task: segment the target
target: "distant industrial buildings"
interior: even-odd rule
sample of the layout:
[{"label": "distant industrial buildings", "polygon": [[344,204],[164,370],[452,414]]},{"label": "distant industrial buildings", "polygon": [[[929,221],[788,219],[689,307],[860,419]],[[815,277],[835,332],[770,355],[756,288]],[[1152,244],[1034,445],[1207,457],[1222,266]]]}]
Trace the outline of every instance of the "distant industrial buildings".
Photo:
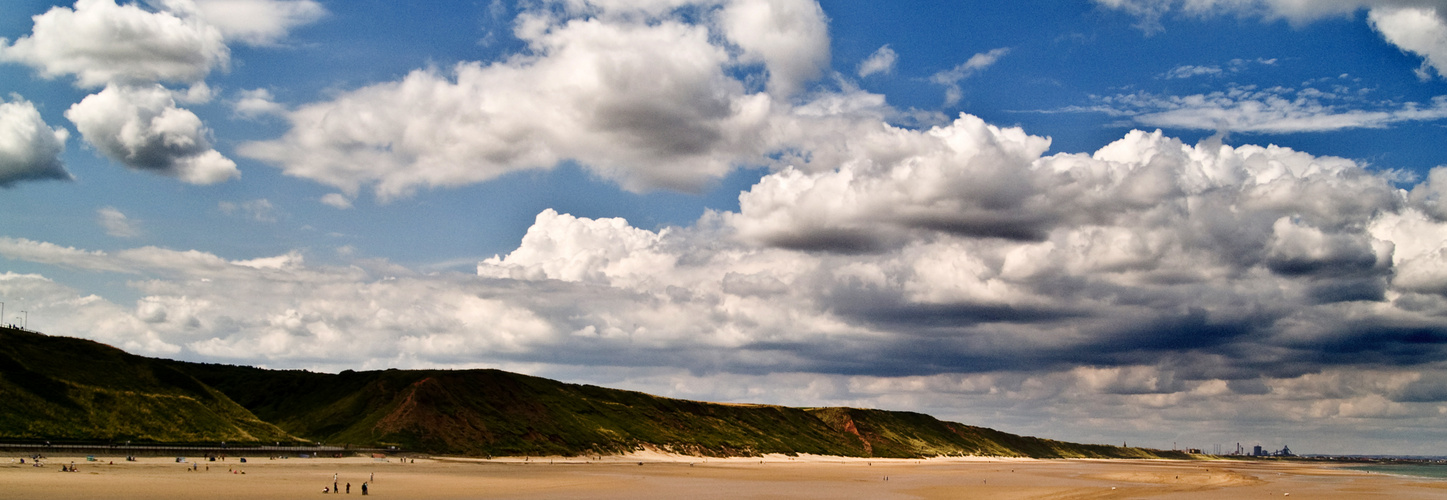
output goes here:
[{"label": "distant industrial buildings", "polygon": [[[1267,449],[1260,445],[1256,445],[1248,449],[1244,447],[1238,441],[1234,450],[1224,453],[1222,445],[1218,443],[1213,445],[1210,450],[1210,455],[1223,456],[1256,457],[1298,457],[1288,445],[1284,445],[1281,449],[1273,451]],[[1206,450],[1202,448],[1191,448],[1193,447],[1179,448],[1173,442],[1172,447],[1173,451],[1183,451],[1189,454],[1196,455],[1206,455]]]},{"label": "distant industrial buildings", "polygon": [[1273,451],[1269,451],[1265,449],[1260,445],[1256,445],[1248,452],[1244,449],[1240,443],[1237,443],[1236,450],[1228,455],[1241,456],[1268,457],[1295,457],[1296,455],[1290,450],[1289,446],[1284,445],[1281,450]]}]

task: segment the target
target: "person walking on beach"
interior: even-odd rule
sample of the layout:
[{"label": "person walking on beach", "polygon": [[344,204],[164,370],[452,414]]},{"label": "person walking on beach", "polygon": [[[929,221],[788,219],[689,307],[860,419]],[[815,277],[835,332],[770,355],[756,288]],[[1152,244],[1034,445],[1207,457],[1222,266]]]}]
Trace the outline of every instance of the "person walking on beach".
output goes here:
[{"label": "person walking on beach", "polygon": [[361,486],[361,494],[365,496],[366,495],[368,495],[368,483],[364,482]]},{"label": "person walking on beach", "polygon": [[346,485],[346,493],[349,494],[350,494],[350,485],[349,481]]}]

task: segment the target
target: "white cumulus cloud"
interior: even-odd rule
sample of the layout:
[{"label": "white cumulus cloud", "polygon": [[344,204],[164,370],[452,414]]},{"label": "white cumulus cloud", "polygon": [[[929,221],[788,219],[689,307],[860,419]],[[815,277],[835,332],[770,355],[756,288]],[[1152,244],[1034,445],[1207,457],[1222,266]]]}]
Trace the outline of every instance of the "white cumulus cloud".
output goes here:
[{"label": "white cumulus cloud", "polygon": [[578,218],[549,209],[539,214],[523,239],[522,247],[507,256],[506,261],[497,256],[478,265],[478,275],[502,278],[535,279],[546,278],[574,281],[609,283],[613,277],[660,273],[672,266],[676,256],[664,255],[656,248],[664,235],[631,227],[626,220],[619,218],[590,220]]},{"label": "white cumulus cloud", "polygon": [[114,0],[77,0],[73,8],[57,6],[34,18],[32,33],[11,42],[0,38],[0,60],[27,64],[49,79],[72,74],[80,87],[100,87],[110,83],[138,84],[159,82],[190,83],[200,82],[213,70],[226,69],[230,62],[229,41],[260,45],[273,44],[285,37],[289,30],[316,20],[325,14],[324,7],[312,0],[160,0],[146,4],[118,3]]},{"label": "white cumulus cloud", "polygon": [[192,184],[213,184],[240,176],[234,162],[211,148],[208,130],[194,113],[176,106],[172,94],[159,85],[141,86],[109,85],[101,92],[87,97],[66,111],[66,117],[74,123],[85,139],[107,157],[130,168],[173,177]]},{"label": "white cumulus cloud", "polygon": [[[381,199],[406,195],[420,187],[453,186],[484,181],[512,171],[550,168],[562,160],[574,159],[631,190],[668,189],[694,191],[743,163],[757,161],[777,143],[764,134],[778,110],[769,94],[748,92],[744,84],[728,73],[738,62],[706,26],[686,23],[669,15],[642,19],[609,17],[557,19],[539,14],[525,14],[517,23],[517,34],[530,45],[532,55],[489,64],[462,63],[448,70],[416,70],[402,80],[356,89],[329,101],[303,105],[286,114],[292,129],[280,139],[243,144],[241,154],[275,164],[288,174],[316,180],[352,194],[371,184]],[[807,10],[793,2],[743,2],[721,16],[770,20],[762,26],[731,25],[729,36],[759,36],[773,40],[799,36],[803,47],[823,32],[808,27],[818,12],[812,2]],[[793,89],[815,71],[817,55],[771,52],[742,41],[744,61],[756,57],[768,70],[770,88]]]},{"label": "white cumulus cloud", "polygon": [[0,187],[9,187],[23,181],[48,179],[67,180],[72,178],[64,166],[60,156],[64,151],[69,132],[63,128],[52,128],[47,125],[33,104],[17,95],[13,95],[9,101],[0,100]]},{"label": "white cumulus cloud", "polygon": [[118,4],[113,0],[78,0],[74,8],[56,7],[36,17],[32,34],[10,43],[0,42],[0,59],[30,65],[48,79],[73,74],[81,87],[100,87],[112,82],[127,83],[170,82],[188,83],[200,81],[213,69],[224,68],[229,64],[230,54],[221,31],[197,18],[164,11],[148,11],[135,4]]},{"label": "white cumulus cloud", "polygon": [[[146,4],[118,3],[114,0],[78,0],[72,8],[57,6],[35,17],[31,34],[12,41],[0,39],[0,61],[20,63],[35,68],[43,78],[74,76],[76,86],[105,88],[76,104],[66,114],[89,142],[108,157],[128,167],[175,177],[193,184],[211,184],[239,176],[234,163],[209,147],[208,132],[194,113],[176,106],[176,101],[188,104],[209,102],[214,94],[204,80],[213,70],[226,69],[230,61],[229,40],[256,45],[276,43],[293,28],[319,19],[326,11],[314,0],[160,0]],[[263,90],[244,93],[236,106],[238,116],[254,117],[282,111]],[[188,85],[186,92],[168,92],[161,83]],[[55,177],[58,164],[44,171]]]},{"label": "white cumulus cloud", "polygon": [[965,115],[951,125],[922,132],[886,127],[854,139],[861,146],[846,163],[834,170],[808,173],[793,168],[765,177],[751,190],[740,195],[741,213],[731,219],[743,238],[791,248],[865,251],[908,241],[910,229],[929,228],[964,234],[1035,240],[1043,235],[1052,218],[1050,200],[1035,197],[1036,181],[1030,175],[1030,164],[1049,147],[1049,139],[1028,136],[1022,130],[993,127],[973,116]]},{"label": "white cumulus cloud", "polygon": [[1447,78],[1447,5],[1438,4],[1434,7],[1400,8],[1383,8],[1373,9],[1369,15],[1369,20],[1373,27],[1389,42],[1407,52],[1423,57],[1422,67],[1418,71],[1419,76],[1424,80],[1430,77],[1429,68],[1436,71],[1439,77]]},{"label": "white cumulus cloud", "polygon": [[826,17],[820,5],[814,0],[734,0],[726,3],[720,15],[723,31],[730,41],[742,48],[744,62],[761,62],[767,67],[769,92],[778,98],[787,98],[802,88],[804,84],[818,76],[829,63],[830,41]]}]

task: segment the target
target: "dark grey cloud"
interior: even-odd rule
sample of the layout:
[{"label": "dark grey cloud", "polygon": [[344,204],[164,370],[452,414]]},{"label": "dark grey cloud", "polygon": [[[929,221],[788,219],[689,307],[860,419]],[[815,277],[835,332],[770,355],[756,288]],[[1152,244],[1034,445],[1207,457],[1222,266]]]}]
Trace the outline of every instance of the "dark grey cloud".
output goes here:
[{"label": "dark grey cloud", "polygon": [[1392,400],[1400,402],[1434,403],[1447,402],[1447,379],[1432,377],[1424,377],[1406,385],[1392,396]]}]

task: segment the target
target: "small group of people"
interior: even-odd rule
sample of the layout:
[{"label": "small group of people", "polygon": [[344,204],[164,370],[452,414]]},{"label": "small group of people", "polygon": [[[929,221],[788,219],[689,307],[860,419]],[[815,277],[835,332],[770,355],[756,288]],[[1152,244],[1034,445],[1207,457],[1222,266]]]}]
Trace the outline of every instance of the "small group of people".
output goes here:
[{"label": "small group of people", "polygon": [[62,464],[61,472],[78,472],[78,469],[73,462],[69,465]]},{"label": "small group of people", "polygon": [[[342,493],[342,490],[338,486],[336,482],[330,487],[324,487],[323,493]],[[360,486],[361,495],[368,495],[368,482],[363,482]],[[349,482],[345,484],[345,492],[350,495],[351,485]]]},{"label": "small group of people", "polygon": [[[30,464],[34,467],[45,467],[42,461],[45,457],[40,454],[35,454],[30,457]],[[23,457],[19,459],[19,463],[23,465],[27,463],[25,458]]]},{"label": "small group of people", "polygon": [[[339,474],[334,472],[333,479],[333,485],[330,487],[324,487],[323,493],[342,493],[342,489],[338,486],[339,478]],[[364,482],[360,485],[361,495],[367,495],[369,491],[368,483],[375,481],[375,473],[370,473],[368,482]],[[350,481],[345,486],[345,492],[350,495],[351,487]]]}]

